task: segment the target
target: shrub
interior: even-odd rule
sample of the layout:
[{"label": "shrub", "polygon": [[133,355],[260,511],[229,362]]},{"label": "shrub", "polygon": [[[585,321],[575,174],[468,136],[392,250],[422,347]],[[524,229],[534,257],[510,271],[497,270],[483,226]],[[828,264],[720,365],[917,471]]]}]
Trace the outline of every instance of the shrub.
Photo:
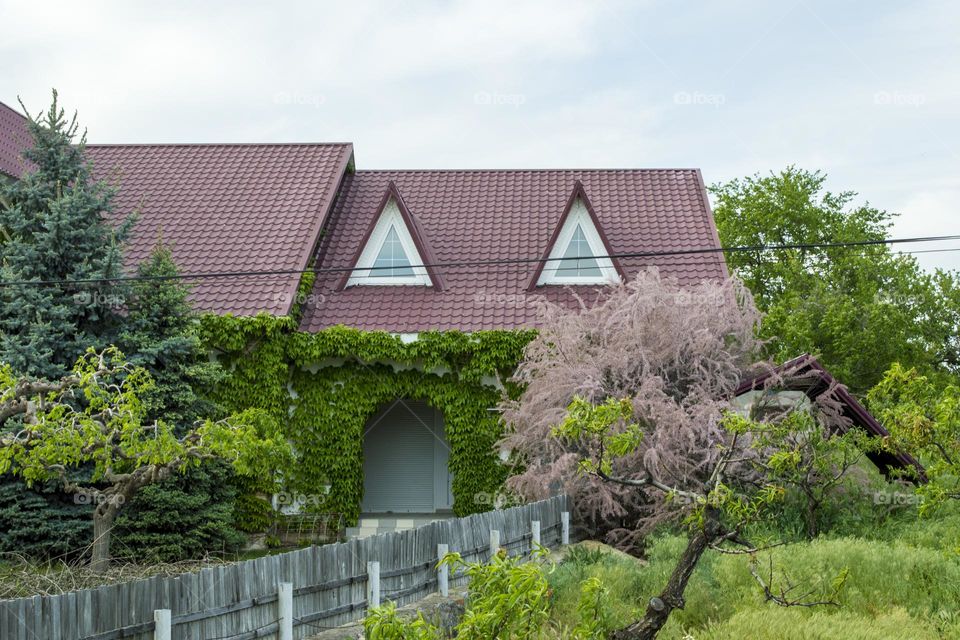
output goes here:
[{"label": "shrub", "polygon": [[141,489],[136,496],[119,514],[114,534],[115,556],[137,562],[172,562],[237,551],[244,541],[244,537],[234,526],[233,506],[235,494],[232,471],[228,464],[220,462],[210,462]]},{"label": "shrub", "polygon": [[53,488],[36,485],[31,490],[21,481],[0,475],[0,553],[16,553],[34,560],[48,560],[56,558],[71,561],[82,555],[92,542],[92,526],[91,505],[75,504],[72,496],[60,493]]}]

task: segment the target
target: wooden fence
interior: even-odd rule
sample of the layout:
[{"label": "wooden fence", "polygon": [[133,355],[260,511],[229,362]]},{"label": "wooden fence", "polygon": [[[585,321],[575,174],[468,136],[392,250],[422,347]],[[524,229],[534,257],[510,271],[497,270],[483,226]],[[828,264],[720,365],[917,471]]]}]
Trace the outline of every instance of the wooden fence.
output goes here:
[{"label": "wooden fence", "polygon": [[[400,605],[412,603],[435,591],[448,577],[439,575],[436,569],[440,544],[470,560],[488,559],[493,542],[514,555],[529,553],[537,522],[542,545],[555,547],[569,532],[568,504],[564,495],[532,504],[428,524],[414,529],[305,549],[207,569],[174,577],[158,577],[57,595],[0,601],[0,639],[5,640],[169,640],[244,640],[256,638],[303,638],[363,617],[369,603],[391,600]],[[462,585],[466,576],[450,575],[449,585]]]}]

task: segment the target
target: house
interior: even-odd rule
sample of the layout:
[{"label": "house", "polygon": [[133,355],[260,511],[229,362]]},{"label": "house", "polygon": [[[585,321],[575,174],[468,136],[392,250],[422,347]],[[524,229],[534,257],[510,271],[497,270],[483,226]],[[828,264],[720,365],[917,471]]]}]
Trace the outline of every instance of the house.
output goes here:
[{"label": "house", "polygon": [[[450,513],[464,514],[488,509],[503,479],[503,468],[493,448],[502,426],[492,408],[500,397],[500,381],[515,365],[535,323],[541,300],[571,305],[597,297],[604,287],[653,266],[682,285],[726,278],[727,271],[701,175],[697,169],[538,170],[358,170],[351,143],[332,144],[249,144],[87,145],[94,175],[118,186],[113,215],[138,211],[139,219],[124,254],[130,268],[146,257],[161,235],[193,286],[191,301],[205,316],[209,341],[233,375],[224,398],[235,407],[261,406],[282,420],[302,459],[290,474],[296,493],[288,502],[339,513],[362,534],[414,524]],[[0,170],[15,179],[26,169],[16,150],[26,144],[24,117],[0,104]],[[662,255],[692,248],[709,250],[701,254]]]},{"label": "house", "polygon": [[[863,405],[811,354],[804,354],[742,381],[735,393],[736,403],[745,413],[750,414],[752,409],[762,404],[780,406],[812,403],[829,393],[837,413],[836,428],[842,432],[852,428],[860,429],[877,438],[889,437],[889,433]],[[909,453],[897,451],[879,450],[867,452],[867,456],[883,474],[889,475],[893,472],[905,472],[905,478],[922,482],[926,481],[926,474],[921,464]]]}]

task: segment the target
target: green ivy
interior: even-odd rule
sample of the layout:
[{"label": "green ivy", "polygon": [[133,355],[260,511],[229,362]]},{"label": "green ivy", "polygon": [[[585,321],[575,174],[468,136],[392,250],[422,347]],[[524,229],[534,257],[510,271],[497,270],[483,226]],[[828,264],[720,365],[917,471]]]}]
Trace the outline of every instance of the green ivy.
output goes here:
[{"label": "green ivy", "polygon": [[498,413],[489,410],[499,402],[502,393],[492,384],[497,378],[504,380],[513,372],[534,332],[530,330],[462,332],[429,330],[410,343],[384,331],[363,331],[338,325],[312,334],[298,331],[292,318],[267,316],[243,317],[205,315],[202,321],[202,336],[230,373],[216,394],[226,408],[233,411],[254,407],[266,410],[285,426],[285,431],[298,453],[296,465],[283,473],[292,492],[325,496],[316,509],[342,514],[349,525],[358,519],[363,490],[362,455],[364,425],[383,405],[398,398],[424,401],[443,414],[446,434],[451,447],[450,468],[453,474],[454,511],[461,516],[490,508],[486,501],[477,501],[476,494],[496,492],[506,477],[506,469],[500,462],[494,446],[503,429]]}]

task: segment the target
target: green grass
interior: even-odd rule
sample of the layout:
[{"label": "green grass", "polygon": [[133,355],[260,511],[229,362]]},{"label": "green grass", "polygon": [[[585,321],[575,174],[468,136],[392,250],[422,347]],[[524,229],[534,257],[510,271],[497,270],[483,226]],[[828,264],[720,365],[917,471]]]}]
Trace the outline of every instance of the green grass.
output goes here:
[{"label": "green grass", "polygon": [[[845,568],[849,573],[837,606],[783,608],[765,601],[747,566],[748,558],[708,552],[688,584],[685,610],[674,612],[660,639],[725,640],[739,638],[805,640],[836,638],[853,639],[896,638],[913,639],[940,638],[960,640],[960,513],[946,513],[932,520],[892,522],[871,532],[871,537],[824,537],[771,550],[777,583],[782,584],[784,570],[791,581],[800,585],[797,595],[814,588],[813,598],[829,595],[832,579]],[[588,577],[599,576],[611,594],[606,603],[616,627],[638,618],[649,598],[661,590],[686,540],[676,535],[663,535],[651,543],[646,564],[616,554],[579,553],[556,568],[549,578],[554,591],[552,617],[559,625],[574,625],[580,582]],[[769,568],[764,553],[762,574]]]}]

